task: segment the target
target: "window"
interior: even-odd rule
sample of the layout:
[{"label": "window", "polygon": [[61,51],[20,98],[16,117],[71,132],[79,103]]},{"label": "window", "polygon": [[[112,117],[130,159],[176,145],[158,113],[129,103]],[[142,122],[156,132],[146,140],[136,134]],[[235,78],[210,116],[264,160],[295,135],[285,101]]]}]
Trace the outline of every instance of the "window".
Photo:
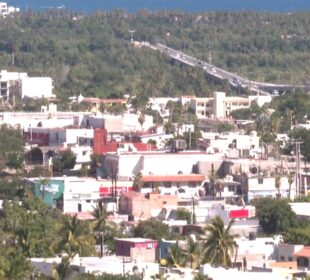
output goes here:
[{"label": "window", "polygon": [[153,243],[149,242],[151,243],[147,243],[147,249],[153,249]]},{"label": "window", "polygon": [[289,262],[293,261],[293,258],[292,257],[288,257],[288,261],[291,261]]},{"label": "window", "polygon": [[263,184],[263,178],[258,178],[258,184]]},{"label": "window", "polygon": [[171,182],[165,182],[163,183],[165,188],[171,188],[172,186]]},{"label": "window", "polygon": [[280,256],[280,260],[283,261],[285,261],[285,257],[284,256]]}]

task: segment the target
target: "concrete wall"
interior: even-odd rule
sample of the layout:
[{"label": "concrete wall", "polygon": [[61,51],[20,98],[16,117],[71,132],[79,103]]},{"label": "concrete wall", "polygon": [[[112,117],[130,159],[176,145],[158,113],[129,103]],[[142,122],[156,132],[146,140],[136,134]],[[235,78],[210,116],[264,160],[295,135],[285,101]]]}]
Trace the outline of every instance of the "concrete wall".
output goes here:
[{"label": "concrete wall", "polygon": [[300,245],[284,244],[280,244],[278,245],[277,256],[277,261],[284,262],[288,261],[292,261],[294,259],[293,254],[301,250],[304,246],[305,245]]},{"label": "concrete wall", "polygon": [[46,98],[51,97],[53,96],[52,91],[53,90],[52,79],[48,77],[27,77],[22,79],[22,89],[21,87],[22,98],[28,97],[33,98]]},{"label": "concrete wall", "polygon": [[224,102],[226,95],[226,93],[224,92],[214,92],[213,112],[214,112],[215,117],[221,118],[225,117],[225,113]]}]

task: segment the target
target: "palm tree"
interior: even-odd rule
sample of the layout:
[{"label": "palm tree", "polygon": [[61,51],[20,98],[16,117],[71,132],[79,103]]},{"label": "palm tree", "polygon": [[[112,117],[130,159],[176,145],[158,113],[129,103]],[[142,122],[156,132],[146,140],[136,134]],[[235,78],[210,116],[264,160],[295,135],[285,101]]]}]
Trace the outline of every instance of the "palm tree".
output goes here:
[{"label": "palm tree", "polygon": [[70,262],[77,254],[82,255],[91,255],[94,251],[94,240],[91,234],[90,226],[88,222],[84,222],[78,219],[76,215],[72,217],[66,216],[64,222],[60,231],[60,240],[52,244],[52,248],[57,252],[63,252],[67,254],[69,258]]},{"label": "palm tree", "polygon": [[204,256],[204,250],[201,243],[195,241],[194,238],[190,237],[189,238],[187,244],[187,249],[183,251],[184,256],[185,254],[186,260],[186,261],[190,263],[190,268],[194,269],[198,269],[203,260]]},{"label": "palm tree", "polygon": [[231,257],[233,256],[236,249],[237,245],[234,239],[237,236],[230,234],[230,230],[232,225],[234,221],[232,219],[229,223],[226,229],[225,228],[223,220],[220,216],[215,216],[211,221],[205,228],[206,232],[206,240],[204,241],[205,251],[205,256],[207,261],[213,265],[216,265],[226,267],[231,267],[232,265]]},{"label": "palm tree", "polygon": [[107,211],[105,206],[101,201],[97,203],[96,207],[93,208],[92,214],[95,219],[94,222],[95,222],[94,231],[98,234],[100,234],[100,254],[101,252],[100,256],[103,257],[103,247],[104,237],[104,233],[106,229],[106,225]]},{"label": "palm tree", "polygon": [[66,255],[62,257],[60,264],[56,265],[52,268],[52,273],[53,279],[57,280],[61,280],[69,278],[70,274],[73,272],[73,268],[70,268],[71,260],[77,255],[89,255],[93,253],[94,249],[94,240],[92,236],[89,223],[79,220],[76,215],[72,217],[66,216],[63,223],[62,227],[60,230],[60,239],[56,242],[54,242],[50,247],[59,253],[66,253]]},{"label": "palm tree", "polygon": [[289,191],[288,198],[291,199],[291,188],[292,184],[294,181],[294,174],[293,172],[289,172],[287,176],[289,187]]},{"label": "palm tree", "polygon": [[277,197],[278,198],[280,199],[281,195],[280,191],[281,185],[281,178],[280,174],[276,174],[275,179],[275,186],[278,192]]},{"label": "palm tree", "polygon": [[177,241],[177,243],[173,245],[168,248],[169,259],[168,260],[169,264],[177,268],[183,267],[184,265],[184,255],[182,250],[178,243]]},{"label": "palm tree", "polygon": [[209,177],[209,181],[211,189],[212,189],[213,199],[215,199],[217,192],[217,186],[219,182],[218,177],[214,170],[213,164],[212,163],[211,170]]},{"label": "palm tree", "polygon": [[142,188],[143,184],[142,178],[143,176],[141,172],[138,172],[140,173],[136,173],[138,174],[134,176],[133,187],[134,190],[138,192],[140,192],[141,188]]}]

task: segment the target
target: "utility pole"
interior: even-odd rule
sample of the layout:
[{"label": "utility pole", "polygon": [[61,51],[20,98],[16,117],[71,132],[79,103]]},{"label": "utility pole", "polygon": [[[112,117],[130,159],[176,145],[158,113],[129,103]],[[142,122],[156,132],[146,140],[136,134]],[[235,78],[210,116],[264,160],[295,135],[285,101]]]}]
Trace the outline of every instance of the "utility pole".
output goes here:
[{"label": "utility pole", "polygon": [[295,169],[296,167],[296,192],[297,196],[301,195],[302,192],[301,187],[301,182],[300,165],[300,145],[304,142],[296,140],[291,143],[294,144],[295,144],[295,148],[296,162]]},{"label": "utility pole", "polygon": [[192,148],[192,143],[191,145],[192,141],[191,136],[192,136],[191,133],[192,135],[191,128],[190,126],[188,130],[189,134],[189,150],[192,150],[191,146]]},{"label": "utility pole", "polygon": [[117,179],[118,169],[117,162],[113,162],[111,167],[111,171],[112,187],[112,197],[114,202],[117,202]]}]

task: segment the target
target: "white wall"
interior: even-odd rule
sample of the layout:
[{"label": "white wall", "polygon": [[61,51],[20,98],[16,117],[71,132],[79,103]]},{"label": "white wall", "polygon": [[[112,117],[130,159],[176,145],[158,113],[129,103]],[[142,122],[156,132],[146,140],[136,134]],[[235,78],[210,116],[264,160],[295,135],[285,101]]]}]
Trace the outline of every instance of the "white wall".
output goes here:
[{"label": "white wall", "polygon": [[26,77],[22,79],[22,98],[26,97],[35,98],[45,98],[52,97],[52,89],[53,91],[52,79],[49,77]]},{"label": "white wall", "polygon": [[74,144],[78,143],[79,138],[86,138],[93,139],[94,134],[94,130],[92,129],[66,129],[66,140],[67,144]]},{"label": "white wall", "polygon": [[225,92],[214,92],[213,112],[214,112],[215,117],[221,118],[225,117],[224,98],[225,100],[226,94]]},{"label": "white wall", "polygon": [[[258,177],[253,177],[248,179],[248,192],[249,200],[250,200],[257,196],[270,196],[275,197],[278,193],[278,191],[275,186],[275,177],[264,177],[262,176],[263,181],[260,185],[259,182]],[[289,186],[287,177],[282,177],[280,181],[281,182],[280,189],[281,196],[285,198],[288,197]],[[291,198],[292,200],[295,196],[295,181],[291,186]]]}]

